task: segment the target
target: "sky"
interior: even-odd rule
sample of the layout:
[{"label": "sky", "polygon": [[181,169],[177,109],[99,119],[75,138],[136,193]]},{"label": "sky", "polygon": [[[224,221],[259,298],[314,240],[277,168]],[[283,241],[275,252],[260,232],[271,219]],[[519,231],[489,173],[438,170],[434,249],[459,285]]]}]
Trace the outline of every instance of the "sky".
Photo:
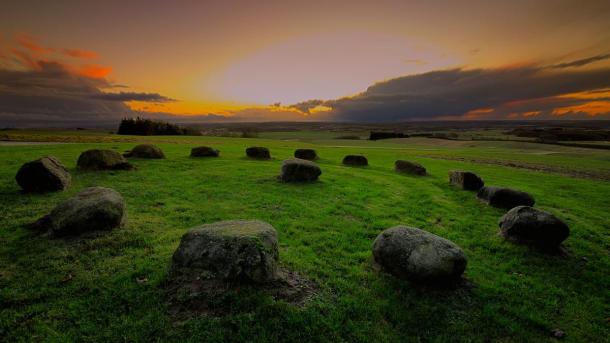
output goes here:
[{"label": "sky", "polygon": [[229,1],[49,1],[7,0],[0,2],[0,126],[52,126],[116,122],[121,118],[137,115],[174,121],[339,121],[384,122],[419,120],[557,119],[610,119],[610,2],[606,0],[498,1]]}]

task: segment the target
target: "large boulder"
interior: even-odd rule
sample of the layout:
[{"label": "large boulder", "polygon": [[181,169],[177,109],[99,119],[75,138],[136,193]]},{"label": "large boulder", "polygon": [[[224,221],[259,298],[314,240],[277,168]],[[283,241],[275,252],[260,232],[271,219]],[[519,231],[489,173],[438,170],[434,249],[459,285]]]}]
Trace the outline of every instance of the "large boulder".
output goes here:
[{"label": "large boulder", "polygon": [[504,237],[518,242],[531,244],[545,248],[557,248],[569,235],[570,231],[568,225],[560,219],[550,213],[527,206],[519,206],[510,210],[503,216],[499,219],[499,226]]},{"label": "large boulder", "polygon": [[492,206],[500,208],[509,209],[519,206],[533,206],[535,203],[535,199],[529,194],[525,192],[508,188],[489,186],[485,186],[480,189],[477,194],[477,198],[486,203]]},{"label": "large boulder", "polygon": [[285,182],[311,182],[317,180],[322,173],[320,167],[315,163],[311,161],[296,158],[283,161],[281,169],[280,179]]},{"label": "large boulder", "polygon": [[20,187],[26,192],[44,192],[61,191],[67,189],[71,183],[71,176],[67,170],[59,160],[52,156],[46,156],[34,161],[28,162],[21,166],[16,175],[16,180]]},{"label": "large boulder", "polygon": [[115,151],[111,150],[92,149],[81,153],[77,162],[78,169],[87,170],[132,170],[134,168],[122,155]]},{"label": "large boulder", "polygon": [[50,213],[39,220],[35,225],[36,228],[48,231],[49,235],[53,237],[71,236],[94,231],[109,231],[122,225],[125,217],[125,201],[119,193],[112,189],[101,187],[91,187],[85,189],[74,196],[58,204]]},{"label": "large boulder", "polygon": [[373,245],[373,255],[376,262],[386,271],[399,278],[423,282],[440,282],[456,280],[461,276],[466,267],[467,259],[462,249],[452,242],[446,239],[420,229],[404,226],[398,226],[388,229],[379,234]]},{"label": "large boulder", "polygon": [[250,147],[246,149],[246,155],[251,158],[262,159],[270,159],[271,157],[269,149],[265,147]]},{"label": "large boulder", "polygon": [[296,149],[294,153],[294,157],[297,158],[311,161],[317,159],[317,154],[315,150],[311,149]]},{"label": "large boulder", "polygon": [[368,165],[368,161],[366,157],[361,155],[349,155],[345,156],[342,162],[344,165],[355,166],[366,166]]},{"label": "large boulder", "polygon": [[268,223],[257,220],[233,220],[231,221],[223,221],[204,225],[190,229],[182,238],[178,248],[175,252],[172,259],[171,274],[176,277],[183,277],[198,279],[216,279],[234,282],[247,282],[262,283],[274,280],[276,276],[279,256],[277,234],[274,228]]},{"label": "large boulder", "polygon": [[420,164],[416,162],[402,160],[398,160],[396,161],[395,162],[395,170],[402,173],[410,174],[415,175],[424,176],[428,173],[426,173],[426,169]]},{"label": "large boulder", "polygon": [[450,184],[456,185],[465,190],[477,191],[484,186],[484,182],[480,176],[472,172],[455,170],[449,172],[449,180]]},{"label": "large boulder", "polygon": [[165,156],[162,150],[158,147],[154,145],[148,144],[141,144],[136,146],[129,152],[123,155],[126,157],[147,158],[152,159],[164,159]]},{"label": "large boulder", "polygon": [[201,147],[196,147],[191,149],[191,153],[190,156],[193,157],[218,157],[220,152],[220,151],[211,147],[203,146],[199,146]]}]

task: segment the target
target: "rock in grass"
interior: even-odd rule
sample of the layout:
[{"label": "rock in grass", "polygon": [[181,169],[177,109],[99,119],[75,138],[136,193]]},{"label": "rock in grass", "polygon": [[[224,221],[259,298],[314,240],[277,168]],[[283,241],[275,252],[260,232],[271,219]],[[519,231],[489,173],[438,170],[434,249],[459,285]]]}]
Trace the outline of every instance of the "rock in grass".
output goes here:
[{"label": "rock in grass", "polygon": [[484,186],[484,182],[480,176],[472,172],[455,170],[449,172],[449,183],[458,186],[465,190],[477,191]]},{"label": "rock in grass", "polygon": [[277,234],[274,228],[268,223],[257,220],[232,220],[203,225],[189,230],[182,238],[178,248],[173,255],[171,273],[175,276],[185,276],[190,278],[215,279],[237,282],[247,282],[262,283],[274,280],[276,276],[279,256]]},{"label": "rock in grass", "polygon": [[440,285],[444,282],[453,281],[459,278],[465,270],[467,263],[467,259],[462,249],[452,242],[446,239],[420,229],[404,226],[397,226],[388,229],[379,234],[373,245],[373,255],[376,262],[386,271],[399,278],[422,282],[436,283]]},{"label": "rock in grass", "polygon": [[294,157],[297,158],[311,161],[317,159],[317,154],[315,150],[311,149],[296,149],[294,153]]},{"label": "rock in grass", "polygon": [[18,171],[16,175],[16,180],[20,187],[26,192],[46,192],[61,191],[66,189],[70,186],[71,180],[71,176],[67,170],[59,160],[52,156],[46,156],[36,160],[25,163]]},{"label": "rock in grass", "polygon": [[427,174],[425,169],[421,164],[414,162],[402,160],[399,160],[395,161],[395,170],[402,173],[410,174],[415,175],[424,176]]},{"label": "rock in grass", "polygon": [[34,226],[39,229],[47,230],[51,237],[57,237],[77,235],[87,232],[98,231],[108,231],[118,227],[122,224],[125,216],[125,202],[121,195],[113,189],[101,187],[91,187],[85,189],[74,196],[60,203],[47,215],[39,220]]},{"label": "rock in grass", "polygon": [[294,159],[290,159],[283,161],[281,169],[280,179],[285,182],[311,182],[317,180],[322,173],[320,167],[315,163],[311,161],[296,158]]},{"label": "rock in grass", "polygon": [[262,159],[270,159],[271,157],[269,150],[265,147],[250,147],[246,149],[246,155],[251,158]]},{"label": "rock in grass", "polygon": [[485,186],[478,191],[477,198],[492,206],[500,208],[509,209],[519,206],[533,206],[535,202],[534,198],[529,194],[525,192],[508,188]]},{"label": "rock in grass", "polygon": [[78,169],[87,170],[132,170],[134,168],[122,155],[115,151],[111,150],[92,149],[81,153],[77,162]]},{"label": "rock in grass", "polygon": [[220,152],[218,152],[220,151],[212,148],[213,147],[202,146],[200,147],[196,147],[191,150],[191,152],[190,156],[193,157],[218,157]]},{"label": "rock in grass", "polygon": [[147,158],[152,159],[164,159],[165,156],[162,150],[158,147],[154,145],[148,144],[141,144],[136,146],[129,152],[123,155],[126,157]]},{"label": "rock in grass", "polygon": [[345,156],[342,162],[344,165],[355,166],[366,166],[368,165],[368,161],[366,157],[361,155],[349,155]]},{"label": "rock in grass", "polygon": [[527,206],[519,206],[512,209],[499,219],[499,224],[503,236],[518,242],[535,245],[544,248],[557,248],[569,235],[570,231],[568,225],[560,219],[550,213]]}]

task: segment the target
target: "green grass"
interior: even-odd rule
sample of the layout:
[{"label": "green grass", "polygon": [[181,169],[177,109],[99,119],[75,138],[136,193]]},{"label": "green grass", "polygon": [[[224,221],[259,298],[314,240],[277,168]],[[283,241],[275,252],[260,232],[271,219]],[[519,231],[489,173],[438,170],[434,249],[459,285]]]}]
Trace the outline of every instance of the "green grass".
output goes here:
[{"label": "green grass", "polygon": [[[604,181],[491,165],[423,157],[466,157],[535,163],[596,172],[610,171],[610,152],[509,142],[453,146],[424,139],[390,142],[349,141],[308,135],[307,142],[288,140],[203,137],[127,137],[88,133],[82,140],[88,143],[0,147],[0,341],[137,341],[212,342],[225,341],[442,342],[463,341],[484,342],[553,341],[548,331],[559,327],[567,333],[566,342],[603,341],[610,336],[608,321],[610,297],[610,223],[608,219],[610,183]],[[271,223],[279,233],[281,263],[318,283],[320,293],[302,308],[277,302],[262,294],[246,294],[235,303],[248,311],[217,318],[200,316],[178,324],[169,317],[161,284],[166,280],[171,256],[185,230],[202,224],[231,219],[259,219]],[[371,265],[371,244],[383,229],[400,224],[415,226],[450,239],[462,247],[469,258],[465,276],[473,287],[454,290],[426,290],[374,270]],[[477,201],[473,194],[448,186],[447,171],[462,168],[480,173],[487,184],[511,186],[534,194],[538,207],[556,214],[569,224],[572,232],[565,244],[570,256],[550,256],[500,239],[496,220],[504,213]],[[51,210],[55,204],[88,186],[107,186],[119,191],[127,201],[128,217],[126,227],[90,240],[49,240],[22,228]],[[67,192],[39,195],[21,194],[13,178],[21,163],[49,154],[59,157],[73,174],[73,184]],[[130,149],[136,141],[156,141],[166,154],[167,160],[132,159],[137,171],[81,172],[74,169],[79,153],[90,148]],[[318,183],[296,185],[277,182],[282,159],[289,158],[296,147],[314,147],[318,152],[323,173]],[[411,177],[395,173],[392,169],[395,159],[412,159],[426,166],[431,176]],[[244,159],[244,148],[257,145],[270,147],[273,159],[268,162]],[[207,144],[222,150],[219,158],[189,159],[190,147]],[[345,154],[361,154],[368,156],[370,167],[352,168],[339,165]],[[556,154],[526,155],[524,151],[558,149]],[[78,142],[78,131],[62,135]]]}]

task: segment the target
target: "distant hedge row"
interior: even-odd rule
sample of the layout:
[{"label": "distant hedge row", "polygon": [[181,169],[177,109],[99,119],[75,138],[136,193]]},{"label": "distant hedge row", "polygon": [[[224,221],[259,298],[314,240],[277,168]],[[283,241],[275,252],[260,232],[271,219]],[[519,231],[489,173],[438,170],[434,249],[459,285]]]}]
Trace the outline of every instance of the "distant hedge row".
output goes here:
[{"label": "distant hedge row", "polygon": [[198,131],[193,129],[181,127],[177,125],[159,121],[155,121],[138,117],[136,118],[124,118],[120,124],[117,133],[123,135],[198,135],[202,134]]}]

